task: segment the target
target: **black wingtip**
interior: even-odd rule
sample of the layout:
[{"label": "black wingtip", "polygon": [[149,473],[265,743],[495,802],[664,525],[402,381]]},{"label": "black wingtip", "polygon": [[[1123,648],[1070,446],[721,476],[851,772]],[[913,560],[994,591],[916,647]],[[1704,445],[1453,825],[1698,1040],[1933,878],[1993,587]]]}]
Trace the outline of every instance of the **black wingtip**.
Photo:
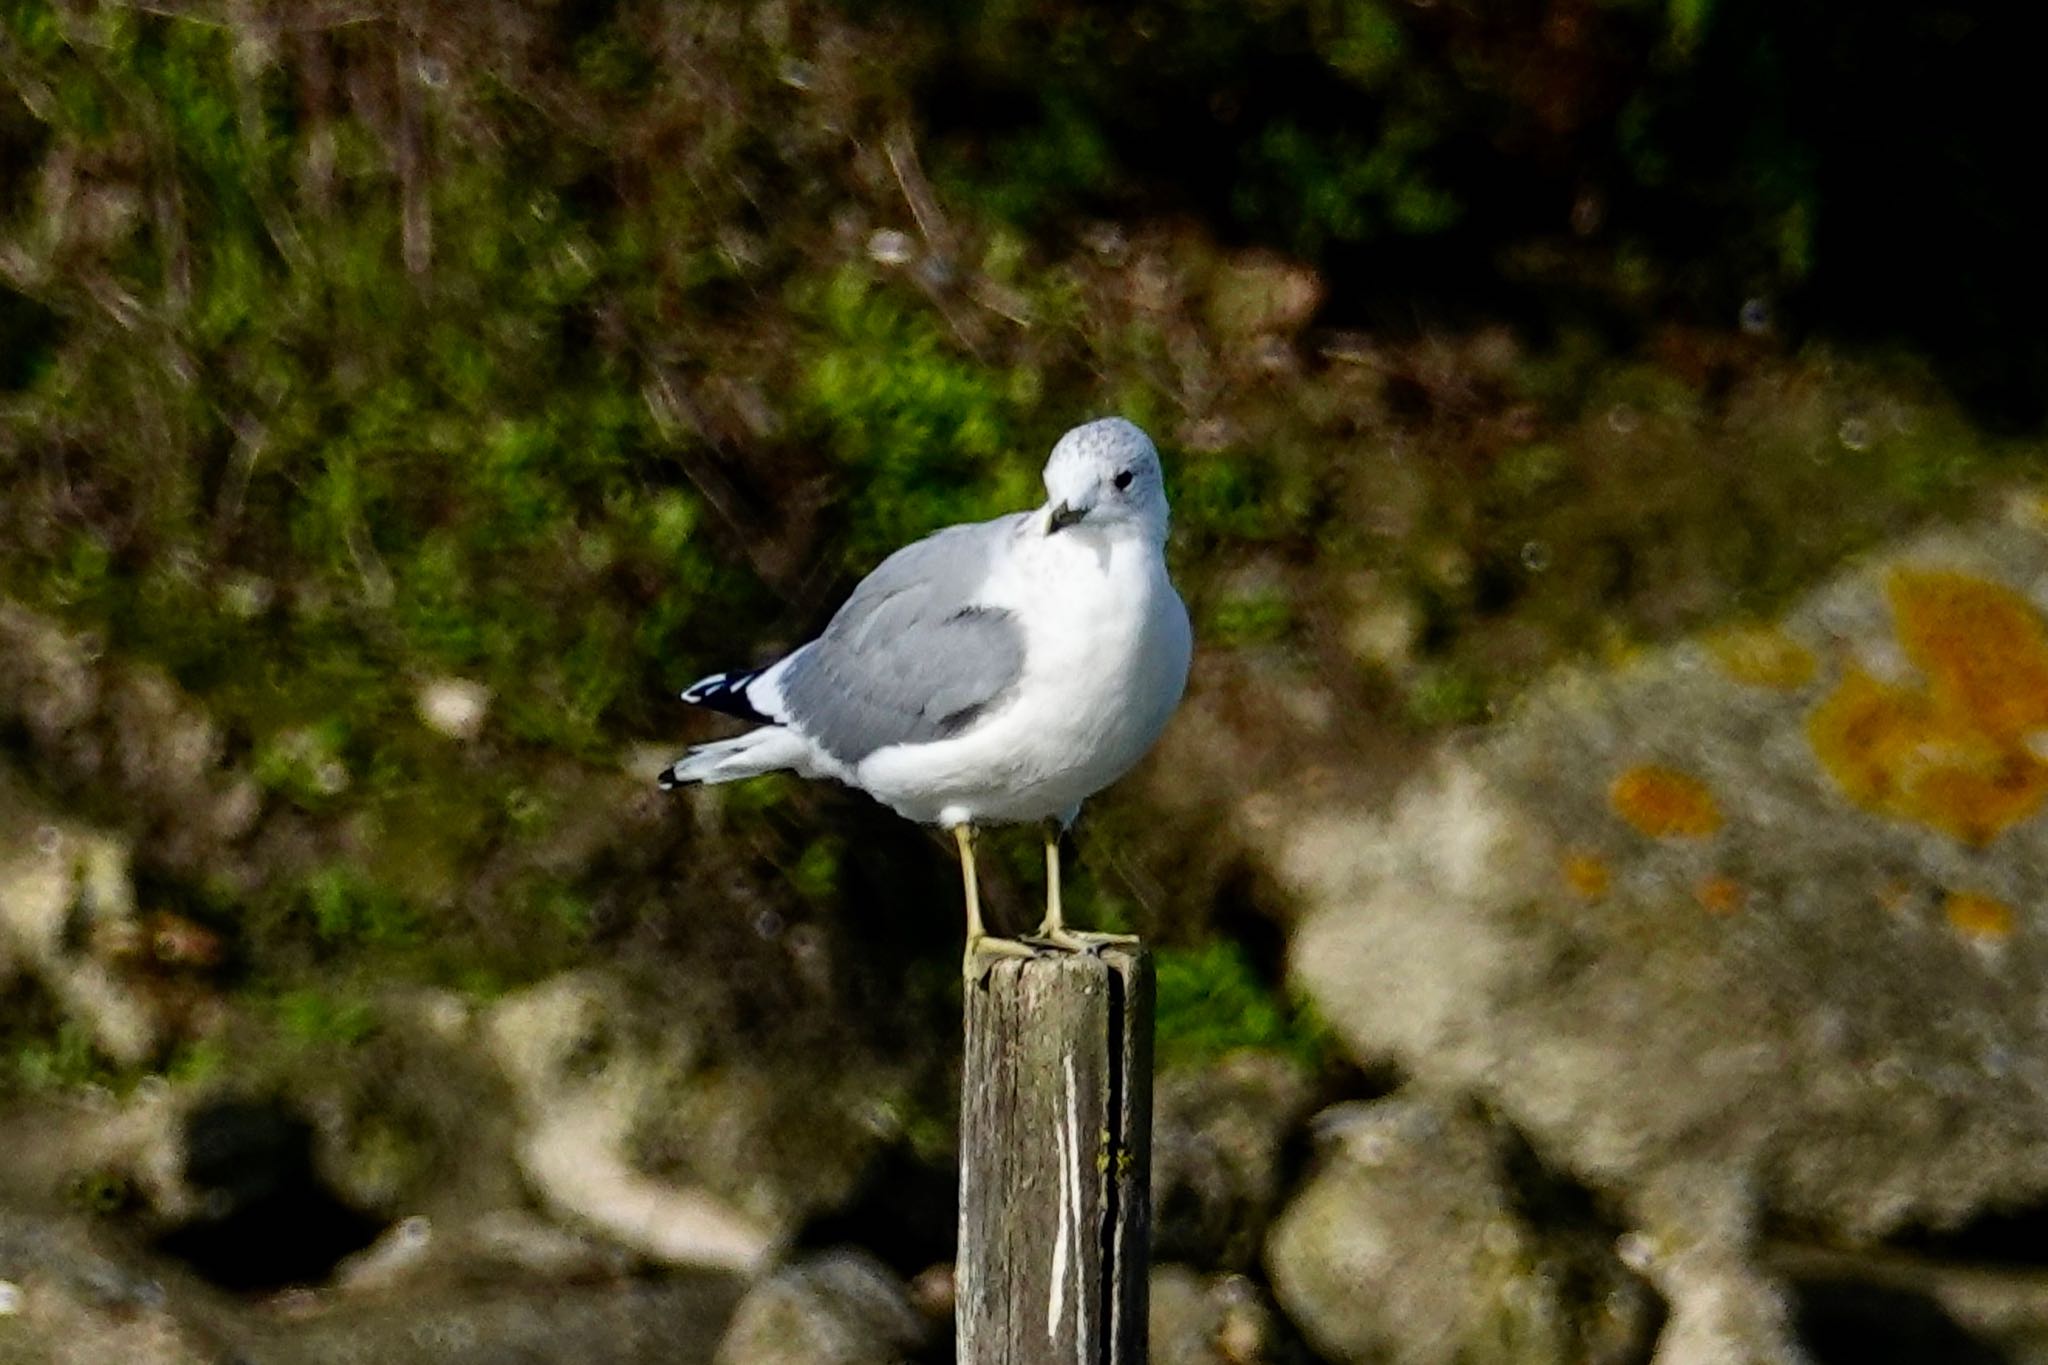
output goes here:
[{"label": "black wingtip", "polygon": [[747,697],[746,688],[762,674],[762,668],[714,674],[698,681],[681,693],[681,699],[688,704],[702,707],[745,720],[763,723],[773,723],[773,719],[758,710]]}]

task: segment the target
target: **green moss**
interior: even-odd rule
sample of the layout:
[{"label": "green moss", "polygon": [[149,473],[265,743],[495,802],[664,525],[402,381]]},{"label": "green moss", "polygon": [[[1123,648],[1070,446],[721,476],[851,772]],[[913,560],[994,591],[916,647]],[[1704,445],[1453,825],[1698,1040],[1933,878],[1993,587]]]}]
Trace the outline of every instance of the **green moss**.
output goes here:
[{"label": "green moss", "polygon": [[838,891],[845,852],[844,840],[828,835],[810,840],[788,874],[792,884],[805,899],[821,903],[829,902]]},{"label": "green moss", "polygon": [[202,1039],[182,1043],[174,1047],[162,1073],[174,1084],[193,1089],[203,1087],[219,1079],[227,1071],[229,1053],[224,1043],[217,1040]]},{"label": "green moss", "polygon": [[1440,663],[1422,669],[1407,689],[1403,700],[1406,713],[1413,724],[1426,729],[1439,729],[1473,724],[1486,719],[1489,713],[1488,687],[1476,675],[1453,663]]},{"label": "green moss", "polygon": [[531,913],[544,927],[553,929],[572,941],[580,941],[587,938],[593,927],[596,909],[589,897],[576,888],[554,878],[542,877],[526,888],[525,894]]},{"label": "green moss", "polygon": [[1208,643],[1225,646],[1269,643],[1283,638],[1291,629],[1293,622],[1291,605],[1286,594],[1276,589],[1228,596],[1210,605],[1199,636]]},{"label": "green moss", "polygon": [[424,931],[416,909],[394,890],[371,880],[349,865],[331,864],[309,875],[302,886],[297,909],[318,943],[333,949],[391,949],[411,946],[419,941]]},{"label": "green moss", "polygon": [[1389,120],[1374,142],[1347,132],[1322,132],[1285,120],[1269,126],[1258,145],[1252,173],[1238,185],[1233,205],[1240,217],[1263,223],[1286,223],[1291,245],[1307,255],[1321,254],[1330,242],[1353,242],[1388,233],[1419,235],[1442,231],[1456,222],[1461,211],[1454,197],[1434,184],[1422,164],[1435,134],[1425,121],[1407,118]]},{"label": "green moss", "polygon": [[300,1046],[350,1048],[367,1041],[379,1028],[377,1012],[368,1001],[335,995],[317,989],[304,989],[283,994],[274,1003],[274,1017],[284,1037]]},{"label": "green moss", "polygon": [[276,734],[257,749],[252,767],[258,781],[310,809],[327,805],[347,790],[351,778],[344,757],[348,736],[348,724],[338,717],[331,717],[321,723]]},{"label": "green moss", "polygon": [[1020,441],[1023,410],[1018,400],[1032,397],[963,356],[928,311],[914,311],[864,269],[849,266],[800,306],[819,328],[804,365],[801,396],[807,421],[864,494],[849,516],[846,547],[852,563],[864,569],[898,546],[949,523],[983,519],[1034,501],[1042,454]]},{"label": "green moss", "polygon": [[18,1043],[12,1059],[15,1086],[32,1093],[71,1091],[88,1087],[115,1088],[122,1078],[101,1059],[88,1032],[75,1022],[59,1022],[46,1034],[29,1036]]},{"label": "green moss", "polygon": [[1054,91],[1045,99],[1039,119],[1022,130],[992,139],[989,160],[1003,168],[1001,174],[982,185],[956,183],[957,190],[978,194],[992,211],[1013,222],[1039,225],[1080,203],[1099,200],[1111,194],[1119,182],[1118,162],[1100,125],[1069,96]]},{"label": "green moss", "polygon": [[1156,1037],[1162,1062],[1202,1062],[1245,1047],[1281,1052],[1314,1068],[1330,1054],[1330,1038],[1305,1000],[1284,999],[1259,977],[1241,948],[1228,941],[1218,941],[1194,948],[1164,948],[1157,953]]}]

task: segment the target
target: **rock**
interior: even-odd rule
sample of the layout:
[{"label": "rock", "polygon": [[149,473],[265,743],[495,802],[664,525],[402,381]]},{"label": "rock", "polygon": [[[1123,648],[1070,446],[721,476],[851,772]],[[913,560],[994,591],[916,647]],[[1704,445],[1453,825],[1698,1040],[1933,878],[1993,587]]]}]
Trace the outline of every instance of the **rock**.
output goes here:
[{"label": "rock", "polygon": [[463,741],[475,740],[481,733],[490,708],[491,692],[488,686],[472,680],[452,677],[430,679],[419,687],[415,700],[416,713],[428,727],[447,737]]},{"label": "rock", "polygon": [[589,1361],[612,1365],[708,1365],[737,1298],[738,1282],[726,1276],[691,1274],[591,1285],[531,1285],[520,1291],[448,1293],[425,1298],[349,1298],[303,1304],[294,1316],[279,1304],[256,1322],[238,1322],[232,1334],[243,1360],[268,1365],[493,1365]]},{"label": "rock", "polygon": [[1376,1102],[1343,1106],[1319,1119],[1326,1146],[1316,1171],[1273,1225],[1266,1258],[1278,1301],[1319,1352],[1333,1361],[1425,1365],[1459,1362],[1621,1362],[1638,1360],[1655,1329],[1654,1299],[1598,1235],[1562,1219],[1539,1226],[1525,1214],[1526,1194],[1509,1177],[1506,1149],[1496,1131],[1473,1111],[1431,1100],[1401,1096]]},{"label": "rock", "polygon": [[869,236],[866,249],[869,258],[879,264],[897,266],[908,264],[917,257],[917,249],[914,239],[907,233],[894,229],[878,229]]},{"label": "rock", "polygon": [[1882,1341],[1885,1360],[1955,1362],[1959,1365],[2044,1365],[2048,1360],[2048,1277],[2038,1264],[1999,1268],[1968,1260],[1947,1261],[1890,1252],[1864,1253],[1809,1247],[1773,1247],[1769,1266],[1791,1284],[1793,1312],[1803,1337],[1814,1344],[1814,1355],[1823,1360],[1871,1358],[1871,1344]]},{"label": "rock", "polygon": [[160,1024],[145,999],[108,962],[124,944],[144,936],[137,922],[127,845],[116,837],[70,821],[42,805],[0,770],[0,989],[20,974],[32,975],[105,1056],[122,1065],[139,1065],[156,1050]]},{"label": "rock", "polygon": [[62,784],[118,792],[135,829],[147,825],[152,856],[166,866],[185,871],[220,859],[223,851],[247,834],[261,812],[261,796],[250,777],[223,767],[224,737],[202,709],[157,672],[104,657],[94,638],[73,632],[5,598],[0,598],[0,723],[18,727],[39,770],[61,778]]},{"label": "rock", "polygon": [[1669,1308],[1669,1318],[1658,1335],[1653,1365],[1803,1365],[1809,1359],[1797,1343],[1787,1289],[1758,1259],[1754,1203],[1717,1171],[1667,1172],[1636,1198],[1642,1224],[1655,1231],[1628,1234],[1620,1242],[1625,1259],[1656,1286]]},{"label": "rock", "polygon": [[743,1298],[716,1355],[717,1365],[898,1365],[917,1356],[931,1335],[930,1323],[918,1314],[904,1285],[877,1260],[858,1250],[843,1249],[800,1260],[767,1277]]},{"label": "rock", "polygon": [[353,1292],[379,1292],[404,1284],[417,1275],[434,1248],[436,1230],[432,1220],[423,1215],[414,1215],[401,1220],[387,1229],[369,1246],[344,1258],[333,1268],[333,1282],[337,1288]]},{"label": "rock", "polygon": [[[476,1263],[435,1280],[401,1277],[348,1292],[303,1289],[272,1296],[225,1295],[198,1281],[178,1264],[136,1251],[130,1238],[104,1238],[105,1225],[62,1212],[24,1214],[0,1203],[0,1284],[13,1286],[12,1311],[0,1300],[0,1361],[15,1365],[335,1365],[500,1365],[509,1361],[601,1360],[609,1365],[708,1365],[744,1287],[736,1277],[698,1273],[566,1282],[547,1268],[521,1278],[478,1273]],[[418,1230],[400,1226],[380,1249],[386,1269],[406,1250],[419,1248]],[[436,1233],[430,1245],[475,1242],[476,1235]]]},{"label": "rock", "polygon": [[1244,1271],[1256,1263],[1267,1220],[1282,1195],[1282,1150],[1305,1116],[1311,1096],[1310,1079],[1299,1064],[1272,1053],[1245,1051],[1206,1067],[1167,1069],[1155,1081],[1152,1183],[1155,1258]]},{"label": "rock", "polygon": [[0,1314],[0,1359],[12,1365],[203,1365],[212,1365],[213,1357],[188,1338],[160,1307],[137,1309],[107,1307],[59,1282],[32,1276],[13,1288],[14,1310]]},{"label": "rock", "polygon": [[509,1272],[555,1281],[599,1280],[622,1277],[631,1267],[627,1254],[617,1247],[569,1232],[527,1211],[506,1209],[480,1215],[467,1230],[465,1251],[476,1261],[501,1274]]},{"label": "rock", "polygon": [[2048,770],[2036,738],[2048,727],[2048,538],[2028,525],[1982,524],[1927,536],[1846,572],[1774,624],[1660,650],[1611,673],[1567,675],[1545,686],[1477,744],[1443,757],[1382,820],[1338,811],[1269,829],[1275,864],[1306,910],[1291,948],[1293,973],[1359,1060],[1398,1066],[1435,1089],[1480,1096],[1526,1136],[1545,1163],[1614,1198],[1648,1241],[1647,1271],[1672,1302],[1663,1360],[1711,1360],[1745,1340],[1754,1359],[1793,1358],[1781,1295],[1755,1261],[1751,1228],[1771,1216],[1853,1245],[2048,1198],[2048,919],[2039,874],[2048,863]]},{"label": "rock", "polygon": [[673,978],[634,983],[622,973],[594,969],[544,982],[500,1000],[483,1021],[483,1041],[518,1098],[518,1161],[529,1183],[557,1212],[663,1263],[756,1270],[809,1223],[846,1206],[887,1144],[900,1138],[902,1081],[878,1065],[824,1049],[770,1051],[719,1036],[725,1022],[693,1011],[697,993],[678,991]]},{"label": "rock", "polygon": [[1358,662],[1398,676],[1412,666],[1425,623],[1421,604],[1410,594],[1389,583],[1380,575],[1359,573],[1349,576],[1343,583],[1349,614],[1342,631],[1343,642]]},{"label": "rock", "polygon": [[184,1320],[172,1313],[162,1282],[102,1253],[78,1225],[68,1219],[46,1220],[0,1210],[0,1360],[10,1365],[213,1365],[217,1357]]},{"label": "rock", "polygon": [[1153,1365],[1274,1365],[1294,1357],[1282,1354],[1273,1313],[1250,1280],[1238,1275],[1207,1277],[1183,1265],[1156,1265],[1150,1277],[1150,1359]]},{"label": "rock", "polygon": [[564,978],[538,986],[502,1001],[489,1020],[491,1044],[516,1092],[524,1121],[518,1144],[519,1163],[538,1194],[555,1209],[662,1263],[751,1271],[766,1263],[777,1241],[776,1230],[708,1192],[660,1180],[635,1167],[627,1151],[630,1135],[655,1084],[655,1061],[622,1045],[609,1032],[620,1005],[592,978]]}]

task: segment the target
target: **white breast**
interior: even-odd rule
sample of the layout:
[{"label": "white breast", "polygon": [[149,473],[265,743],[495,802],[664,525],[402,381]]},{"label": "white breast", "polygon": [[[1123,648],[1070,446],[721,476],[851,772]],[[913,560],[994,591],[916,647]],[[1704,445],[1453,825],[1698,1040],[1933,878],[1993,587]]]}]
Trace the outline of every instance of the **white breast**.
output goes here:
[{"label": "white breast", "polygon": [[1191,652],[1191,635],[1185,610],[1170,582],[1157,547],[1142,534],[1042,534],[1026,529],[1000,571],[977,597],[1015,612],[1026,633],[1025,672],[1006,703],[961,737],[933,744],[896,746],[873,754],[859,767],[858,784],[909,818],[935,823],[1028,821],[1070,816],[1081,803],[1128,771],[1154,743],[1183,694]]}]

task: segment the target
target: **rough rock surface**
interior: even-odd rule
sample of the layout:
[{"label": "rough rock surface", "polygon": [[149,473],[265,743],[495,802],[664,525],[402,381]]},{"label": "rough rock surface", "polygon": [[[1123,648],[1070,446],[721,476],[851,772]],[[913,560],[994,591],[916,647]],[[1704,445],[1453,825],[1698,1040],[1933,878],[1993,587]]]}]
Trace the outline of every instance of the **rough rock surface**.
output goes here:
[{"label": "rough rock surface", "polygon": [[1240,1275],[1204,1276],[1184,1265],[1156,1265],[1150,1278],[1150,1359],[1153,1365],[1292,1365],[1299,1357],[1291,1342],[1284,1342],[1271,1309],[1250,1280]]},{"label": "rough rock surface", "polygon": [[1248,1270],[1256,1261],[1267,1221],[1282,1195],[1284,1148],[1307,1115],[1313,1089],[1302,1066],[1273,1053],[1243,1051],[1210,1066],[1172,1068],[1162,1072],[1155,1081],[1152,1182],[1154,1258],[1216,1268]]},{"label": "rough rock surface", "polygon": [[2048,545],[2038,500],[2016,499],[2006,519],[1928,536],[1851,569],[1774,624],[1666,648],[1610,673],[1569,676],[1533,695],[1509,721],[1414,784],[1384,821],[1335,812],[1305,822],[1274,859],[1308,910],[1292,945],[1293,971],[1355,1055],[1493,1104],[1550,1164],[1621,1200],[1641,1235],[1638,1251],[1672,1307],[1660,1360],[1710,1360],[1731,1340],[1753,1340],[1753,1357],[1791,1356],[1782,1301],[1750,1253],[1762,1217],[1855,1244],[2048,1198],[2048,932],[2041,870],[2048,867],[2048,766],[2039,749],[2048,718]]},{"label": "rough rock surface", "polygon": [[13,1292],[0,1291],[0,1360],[12,1365],[503,1365],[507,1362],[601,1361],[621,1365],[708,1365],[740,1294],[741,1282],[729,1276],[693,1275],[567,1283],[552,1278],[354,1293],[297,1293],[263,1299],[223,1296],[175,1268],[136,1252],[100,1246],[97,1231],[68,1215],[35,1216],[0,1211],[0,1282]]},{"label": "rough rock surface", "polygon": [[1531,1217],[1531,1194],[1510,1178],[1508,1146],[1490,1123],[1464,1108],[1406,1095],[1327,1111],[1318,1121],[1325,1143],[1315,1173],[1273,1225],[1266,1261],[1279,1302],[1320,1353],[1332,1361],[1427,1365],[1480,1361],[1608,1365],[1640,1359],[1658,1324],[1654,1296],[1619,1262],[1609,1238],[1567,1216]]},{"label": "rough rock surface", "polygon": [[643,1010],[620,980],[592,971],[547,981],[500,1001],[485,1020],[486,1044],[514,1089],[521,1117],[516,1149],[521,1170],[551,1208],[657,1261],[752,1271],[764,1265],[808,1217],[836,1206],[852,1192],[881,1133],[856,1112],[855,1080],[880,1084],[876,1078],[779,1076],[758,1058],[713,1065],[678,1014]]},{"label": "rough rock surface", "polygon": [[871,1255],[844,1248],[799,1260],[765,1278],[741,1301],[716,1356],[717,1365],[899,1365],[918,1357],[932,1335],[931,1324],[917,1312],[904,1285]]},{"label": "rough rock surface", "polygon": [[100,1252],[76,1227],[64,1222],[30,1218],[0,1209],[0,1286],[0,1360],[12,1365],[210,1365],[216,1355],[193,1329],[171,1312],[163,1283]]}]

